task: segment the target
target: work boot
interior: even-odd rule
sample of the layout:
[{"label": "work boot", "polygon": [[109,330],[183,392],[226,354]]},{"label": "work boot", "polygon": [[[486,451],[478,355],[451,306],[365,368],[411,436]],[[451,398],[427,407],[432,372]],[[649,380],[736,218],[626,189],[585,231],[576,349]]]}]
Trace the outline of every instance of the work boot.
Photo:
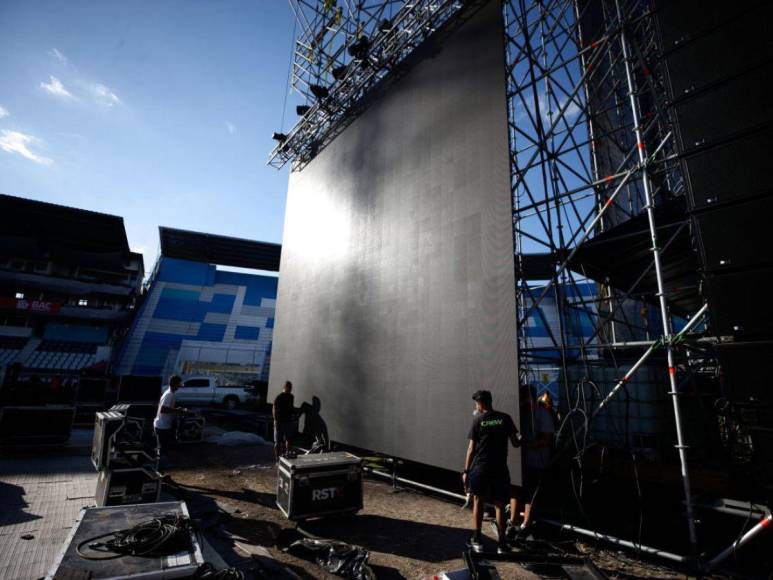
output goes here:
[{"label": "work boot", "polygon": [[497,554],[502,555],[509,554],[511,551],[510,546],[504,541],[500,541],[497,548]]}]

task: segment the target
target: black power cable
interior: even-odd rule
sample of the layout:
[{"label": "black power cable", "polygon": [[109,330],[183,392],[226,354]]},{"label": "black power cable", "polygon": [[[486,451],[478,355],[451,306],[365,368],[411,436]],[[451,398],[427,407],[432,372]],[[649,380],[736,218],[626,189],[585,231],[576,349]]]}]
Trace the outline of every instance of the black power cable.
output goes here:
[{"label": "black power cable", "polygon": [[[177,552],[189,545],[190,520],[184,516],[174,515],[169,515],[152,519],[138,524],[131,528],[110,532],[84,540],[76,548],[78,555],[87,560],[109,560],[127,556],[133,556],[156,557],[169,555]],[[90,550],[95,552],[109,555],[96,557],[82,553],[82,548],[87,545]],[[110,538],[103,541],[97,541],[105,538]]]}]

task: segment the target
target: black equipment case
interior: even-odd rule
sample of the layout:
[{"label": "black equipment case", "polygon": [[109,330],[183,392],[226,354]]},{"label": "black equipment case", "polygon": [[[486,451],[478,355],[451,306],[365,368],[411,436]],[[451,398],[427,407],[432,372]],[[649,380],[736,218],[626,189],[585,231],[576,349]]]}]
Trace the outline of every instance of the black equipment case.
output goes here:
[{"label": "black equipment case", "polygon": [[127,469],[104,469],[99,472],[96,486],[95,499],[97,506],[111,506],[133,504],[154,503],[159,501],[161,488],[161,475],[156,472],[146,469],[131,468]]},{"label": "black equipment case", "polygon": [[94,434],[92,448],[92,463],[97,470],[133,467],[137,468],[141,467],[150,468],[154,470],[158,468],[158,447],[155,435],[151,437],[146,436],[144,428],[144,420],[134,417],[128,417],[119,412],[113,411],[97,412],[94,427]]},{"label": "black equipment case", "polygon": [[334,452],[329,453],[302,455],[295,458],[281,457],[279,464],[277,486],[277,506],[289,520],[298,520],[326,515],[354,513],[363,508],[362,467],[362,459],[346,452]]},{"label": "black equipment case", "polygon": [[181,443],[199,442],[202,440],[205,423],[204,417],[197,411],[188,411],[178,414],[176,423],[175,434],[176,442]]},{"label": "black equipment case", "polygon": [[[112,532],[129,528],[152,519],[167,516],[190,517],[185,502],[165,502],[147,504],[89,508],[84,509],[79,516],[47,576],[47,580],[97,579],[106,580],[130,580],[135,579],[150,580],[194,577],[197,570],[204,562],[201,545],[193,528],[188,529],[187,541],[183,538],[173,547],[178,552],[166,555],[126,556],[107,558],[105,552],[92,549],[90,544],[110,538]],[[79,545],[82,552],[94,559],[87,559],[78,554]]]}]

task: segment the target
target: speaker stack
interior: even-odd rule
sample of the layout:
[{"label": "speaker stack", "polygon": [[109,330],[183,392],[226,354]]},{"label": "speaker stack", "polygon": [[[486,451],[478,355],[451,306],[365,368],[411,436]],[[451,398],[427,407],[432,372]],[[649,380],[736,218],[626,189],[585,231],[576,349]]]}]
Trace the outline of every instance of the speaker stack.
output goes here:
[{"label": "speaker stack", "polygon": [[64,445],[69,439],[71,434],[75,412],[75,407],[68,405],[42,405],[38,406],[8,406],[0,407],[0,444],[12,446],[21,445]]},{"label": "speaker stack", "polygon": [[740,403],[751,401],[773,404],[773,394],[766,367],[773,358],[773,302],[766,292],[773,277],[773,181],[768,174],[773,160],[773,35],[769,29],[773,18],[773,3],[766,1],[708,2],[701,0],[659,0],[658,15],[672,97],[671,106],[682,151],[693,237],[702,266],[702,291],[710,307],[710,328],[716,336],[732,337],[732,342],[718,349],[730,400]]},{"label": "speaker stack", "polygon": [[[773,181],[769,174],[773,160],[773,35],[770,28],[773,17],[773,3],[768,0],[725,2],[706,2],[702,0],[659,0],[657,10],[671,95],[671,110],[681,148],[692,234],[701,265],[702,293],[709,306],[711,333],[722,338],[717,349],[724,393],[750,435],[756,464],[773,466],[773,388],[768,367],[773,360],[773,301],[766,291],[773,280]],[[773,479],[773,468],[762,479]]]},{"label": "speaker stack", "polygon": [[77,385],[75,399],[76,412],[74,421],[74,425],[80,427],[88,427],[94,424],[96,413],[102,411],[106,408],[107,391],[109,380],[105,377],[97,377],[81,376]]}]

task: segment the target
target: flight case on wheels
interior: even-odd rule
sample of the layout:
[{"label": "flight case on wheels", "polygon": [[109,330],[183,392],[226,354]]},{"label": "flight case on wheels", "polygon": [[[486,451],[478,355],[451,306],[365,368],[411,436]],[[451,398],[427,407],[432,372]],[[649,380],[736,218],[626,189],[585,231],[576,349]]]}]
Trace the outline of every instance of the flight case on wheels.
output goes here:
[{"label": "flight case on wheels", "polygon": [[346,452],[327,453],[303,455],[295,458],[281,457],[279,464],[277,486],[277,506],[289,520],[298,520],[326,515],[354,513],[363,508],[362,469],[362,459]]}]

